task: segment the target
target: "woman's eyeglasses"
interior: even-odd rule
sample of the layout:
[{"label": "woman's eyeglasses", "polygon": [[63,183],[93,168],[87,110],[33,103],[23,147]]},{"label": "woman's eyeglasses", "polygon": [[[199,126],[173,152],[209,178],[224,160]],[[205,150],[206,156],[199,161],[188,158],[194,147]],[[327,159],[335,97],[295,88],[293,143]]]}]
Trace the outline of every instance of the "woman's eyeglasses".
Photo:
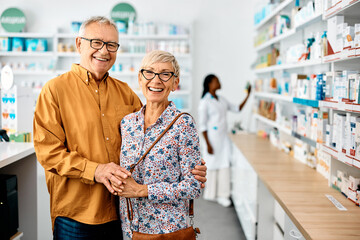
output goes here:
[{"label": "woman's eyeglasses", "polygon": [[166,82],[170,80],[173,76],[177,77],[177,75],[173,72],[168,72],[156,73],[152,71],[143,69],[140,70],[140,71],[143,76],[146,80],[150,80],[154,79],[157,74],[159,78],[159,79],[164,82]]}]

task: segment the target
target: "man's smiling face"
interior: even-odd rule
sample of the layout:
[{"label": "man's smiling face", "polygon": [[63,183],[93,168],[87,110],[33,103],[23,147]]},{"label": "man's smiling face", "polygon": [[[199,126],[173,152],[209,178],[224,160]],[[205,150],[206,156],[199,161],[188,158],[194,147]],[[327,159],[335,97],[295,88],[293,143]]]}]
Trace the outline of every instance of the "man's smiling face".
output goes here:
[{"label": "man's smiling face", "polygon": [[[90,45],[90,41],[85,40],[78,37],[76,40],[78,50],[81,56],[80,65],[92,73],[93,77],[97,80],[101,80],[105,74],[112,67],[116,60],[116,52],[109,52],[105,45],[99,50],[93,49]],[[119,38],[116,30],[113,25],[95,23],[91,23],[86,27],[84,37],[88,39],[97,39],[101,40],[105,42],[114,42],[118,43]]]}]

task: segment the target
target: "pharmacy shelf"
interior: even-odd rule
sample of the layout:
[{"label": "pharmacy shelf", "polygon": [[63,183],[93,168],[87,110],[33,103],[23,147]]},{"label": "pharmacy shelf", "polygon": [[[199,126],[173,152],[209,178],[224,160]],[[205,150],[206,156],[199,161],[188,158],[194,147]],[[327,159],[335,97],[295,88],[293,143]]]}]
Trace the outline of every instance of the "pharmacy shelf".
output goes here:
[{"label": "pharmacy shelf", "polygon": [[51,51],[45,52],[28,52],[22,51],[24,52],[0,52],[0,56],[15,57],[51,57],[56,56],[53,54],[55,53]]},{"label": "pharmacy shelf", "polygon": [[278,130],[283,132],[289,135],[293,134],[292,133],[290,129],[284,127],[272,120],[266,118],[258,114],[254,114],[254,117],[258,120],[268,125],[278,129]]},{"label": "pharmacy shelf", "polygon": [[255,73],[268,73],[270,72],[283,70],[290,69],[302,68],[303,67],[311,66],[323,64],[322,60],[321,59],[317,59],[315,60],[309,60],[296,63],[284,64],[271,66],[269,67],[257,69],[256,68]]},{"label": "pharmacy shelf", "polygon": [[293,35],[299,31],[300,30],[322,19],[322,13],[315,15],[309,19],[302,23],[298,25],[294,28],[290,30],[287,31],[287,32],[268,41],[255,48],[255,51],[259,51],[264,49],[272,45],[273,44],[286,39],[287,38]]},{"label": "pharmacy shelf", "polygon": [[0,37],[11,37],[28,38],[53,38],[55,34],[41,33],[31,33],[25,32],[27,33],[0,33]]},{"label": "pharmacy shelf", "polygon": [[320,14],[317,14],[308,19],[302,23],[299,24],[295,26],[295,28],[297,31],[317,22],[321,20],[322,20],[323,13],[322,15],[322,13],[318,13]]},{"label": "pharmacy shelf", "polygon": [[343,102],[327,101],[319,101],[319,107],[332,109],[334,110],[347,112],[360,113],[360,104],[348,103]]},{"label": "pharmacy shelf", "polygon": [[[185,34],[173,35],[135,35],[119,34],[119,39],[122,40],[167,40],[187,40],[189,39],[189,35]],[[78,35],[78,33],[60,33],[55,35],[57,36],[55,37],[62,39],[71,38],[69,39],[76,38]]]},{"label": "pharmacy shelf", "polygon": [[65,38],[73,39],[77,37],[78,35],[78,33],[58,33],[54,36],[60,39],[67,39]]},{"label": "pharmacy shelf", "polygon": [[323,60],[324,63],[329,63],[333,62],[335,63],[339,62],[352,61],[359,61],[360,63],[360,55],[354,56],[347,56],[342,52],[335,54],[324,57]]},{"label": "pharmacy shelf", "polygon": [[32,70],[26,70],[22,71],[13,71],[13,74],[16,75],[22,75],[35,76],[46,75],[44,76],[51,75],[56,75],[56,72],[54,71],[50,71],[44,70],[42,71],[38,70],[40,71],[35,70],[31,71]]},{"label": "pharmacy shelf", "polygon": [[330,7],[329,9],[325,10],[323,15],[323,19],[326,20],[336,15],[345,15],[348,17],[352,18],[356,17],[359,18],[360,4],[360,0],[355,0],[351,1],[345,6],[343,6],[344,2],[344,0],[339,2],[334,6]]},{"label": "pharmacy shelf", "polygon": [[315,107],[313,108],[318,108],[319,106],[319,101],[317,100],[306,99],[298,98],[293,98],[293,101],[294,103],[306,106]]},{"label": "pharmacy shelf", "polygon": [[[126,53],[120,52],[118,53],[117,54],[117,58],[140,58],[144,57],[146,53]],[[80,57],[79,53],[75,52],[59,52],[55,54],[59,57],[72,57],[72,58],[76,57]],[[175,57],[180,58],[189,58],[192,56],[189,54],[174,54]]]},{"label": "pharmacy shelf", "polygon": [[76,52],[58,52],[57,51],[56,56],[61,57],[80,57],[80,54]]},{"label": "pharmacy shelf", "polygon": [[296,29],[291,29],[287,31],[287,32],[280,35],[276,37],[275,37],[268,41],[255,48],[255,51],[259,51],[268,47],[275,43],[276,43],[289,37],[296,33]]},{"label": "pharmacy shelf", "polygon": [[270,20],[274,17],[280,12],[293,2],[295,0],[285,0],[275,8],[271,14],[270,14],[259,23],[256,25],[255,26],[255,31],[263,26]]},{"label": "pharmacy shelf", "polygon": [[255,97],[260,98],[280,101],[289,102],[293,102],[293,98],[289,96],[286,96],[274,93],[255,92],[254,95]]},{"label": "pharmacy shelf", "polygon": [[292,131],[291,135],[296,138],[311,146],[315,148],[317,148],[317,142],[307,137],[301,135],[293,131]]},{"label": "pharmacy shelf", "polygon": [[360,160],[354,157],[337,150],[324,144],[321,144],[320,147],[321,150],[329,154],[335,159],[348,165],[353,167],[360,168]]},{"label": "pharmacy shelf", "polygon": [[119,37],[120,40],[128,39],[135,40],[187,40],[189,39],[189,35],[186,34],[182,35],[128,35],[120,34]]}]

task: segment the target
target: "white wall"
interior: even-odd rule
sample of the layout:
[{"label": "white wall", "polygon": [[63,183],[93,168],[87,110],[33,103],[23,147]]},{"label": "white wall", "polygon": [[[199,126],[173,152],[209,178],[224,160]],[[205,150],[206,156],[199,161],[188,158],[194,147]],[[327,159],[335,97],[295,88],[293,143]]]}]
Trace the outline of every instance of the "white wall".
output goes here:
[{"label": "white wall", "polygon": [[[253,1],[237,0],[224,0],[220,1],[216,0],[204,1],[199,10],[198,15],[195,20],[194,35],[194,73],[193,78],[194,82],[193,107],[195,111],[199,101],[203,90],[202,84],[205,76],[210,73],[217,75],[222,85],[222,88],[219,93],[233,103],[240,104],[245,96],[244,89],[247,81],[252,81],[253,75],[250,66],[255,59],[255,53],[253,49]],[[251,98],[241,113],[239,114],[228,113],[229,127],[232,127],[234,121],[242,120],[244,128],[249,126],[249,117],[251,106]]]}]

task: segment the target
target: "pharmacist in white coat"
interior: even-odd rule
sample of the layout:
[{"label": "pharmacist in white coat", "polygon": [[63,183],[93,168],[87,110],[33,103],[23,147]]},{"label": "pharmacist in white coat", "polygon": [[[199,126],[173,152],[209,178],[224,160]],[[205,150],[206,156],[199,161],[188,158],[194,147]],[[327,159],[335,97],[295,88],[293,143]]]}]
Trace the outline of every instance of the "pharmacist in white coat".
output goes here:
[{"label": "pharmacist in white coat", "polygon": [[202,144],[202,153],[208,169],[207,178],[207,184],[204,190],[203,198],[207,200],[216,201],[223,206],[227,207],[231,205],[230,196],[230,160],[232,152],[231,147],[231,141],[228,136],[227,127],[227,119],[226,117],[227,111],[240,112],[248,99],[251,90],[251,86],[247,86],[248,93],[244,101],[238,106],[232,104],[222,97],[216,94],[216,91],[222,87],[218,79],[215,75],[211,74],[205,77],[203,86],[204,88],[199,107],[199,129],[202,133],[206,144]]}]

